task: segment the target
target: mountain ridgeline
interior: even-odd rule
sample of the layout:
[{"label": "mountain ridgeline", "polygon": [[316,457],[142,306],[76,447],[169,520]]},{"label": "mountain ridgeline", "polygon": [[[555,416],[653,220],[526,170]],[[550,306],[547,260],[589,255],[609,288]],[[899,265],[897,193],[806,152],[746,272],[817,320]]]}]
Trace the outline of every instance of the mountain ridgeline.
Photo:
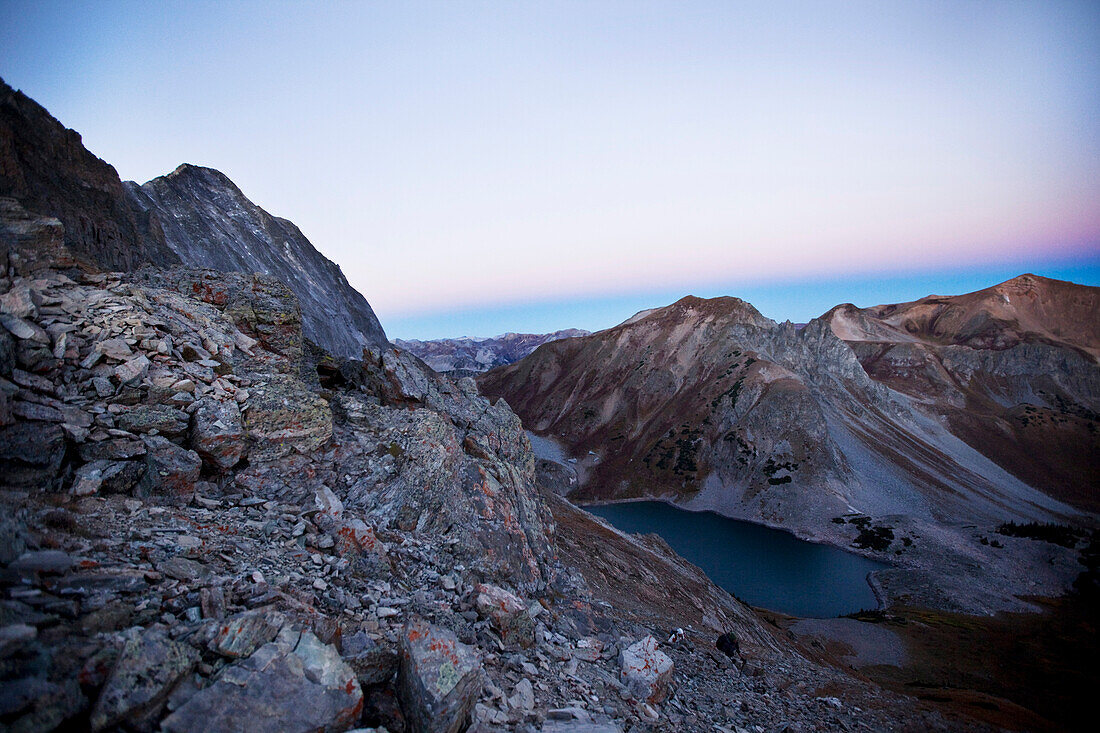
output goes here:
[{"label": "mountain ridgeline", "polygon": [[664,495],[738,516],[809,528],[825,518],[853,512],[923,516],[1055,520],[1077,513],[1064,502],[1089,510],[1097,508],[1100,382],[1095,356],[1100,345],[1100,289],[1026,275],[982,292],[865,309],[841,305],[802,328],[771,322],[738,298],[685,298],[670,306],[642,313],[616,327],[582,338],[546,344],[521,362],[489,372],[478,380],[486,393],[505,397],[531,430],[560,438],[574,455],[599,454],[577,495],[594,499]]},{"label": "mountain ridgeline", "polygon": [[891,560],[896,568],[875,575],[881,596],[912,598],[916,587],[950,605],[980,613],[1029,607],[1019,599],[1044,571],[1024,570],[1012,553],[989,552],[981,531],[1010,521],[1095,526],[1100,496],[1100,369],[1097,365],[1100,289],[1026,275],[977,293],[864,309],[841,305],[801,328],[773,322],[738,298],[685,298],[667,307],[644,311],[618,326],[588,336],[547,343],[524,359],[477,377],[483,393],[505,398],[531,431],[558,441],[577,463],[568,494],[576,501],[657,498],[788,529],[805,537],[872,550]]}]

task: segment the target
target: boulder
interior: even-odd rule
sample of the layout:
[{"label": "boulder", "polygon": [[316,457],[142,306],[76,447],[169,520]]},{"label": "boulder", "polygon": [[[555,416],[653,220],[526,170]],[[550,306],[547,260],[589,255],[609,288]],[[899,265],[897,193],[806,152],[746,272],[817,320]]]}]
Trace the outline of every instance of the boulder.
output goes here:
[{"label": "boulder", "polygon": [[0,715],[4,719],[6,731],[49,731],[60,729],[67,720],[74,729],[74,719],[88,704],[77,681],[72,679],[61,682],[53,682],[40,677],[26,677],[21,679],[5,681],[0,687]]},{"label": "boulder", "polygon": [[459,642],[453,632],[416,618],[404,627],[399,640],[400,654],[400,666],[398,676],[398,694],[405,714],[415,731],[427,733],[457,733],[466,729],[474,705],[480,695],[483,683],[481,663],[475,649]]},{"label": "boulder", "polygon": [[7,376],[11,374],[16,362],[14,343],[13,337],[6,330],[0,330],[0,375]]},{"label": "boulder", "polygon": [[213,577],[213,571],[206,564],[180,556],[174,556],[156,564],[157,570],[168,577],[187,582],[197,581],[207,582]]},{"label": "boulder", "polygon": [[157,630],[150,629],[127,641],[112,672],[99,696],[91,715],[90,726],[93,732],[150,719],[156,715],[180,680],[192,670],[198,661],[198,653],[189,646],[173,640]]},{"label": "boulder", "polygon": [[125,438],[117,438],[94,443],[86,443],[81,445],[78,450],[81,459],[85,461],[94,461],[102,459],[123,460],[134,458],[145,455],[146,451],[145,444],[140,440]]},{"label": "boulder", "polygon": [[0,515],[0,565],[7,565],[19,557],[26,550],[26,526],[18,517],[12,516]]},{"label": "boulder", "polygon": [[100,494],[130,494],[135,486],[139,483],[146,471],[146,465],[144,461],[134,460],[130,461],[110,461],[101,474],[102,482]]},{"label": "boulder", "polygon": [[362,691],[353,671],[341,659],[335,648],[321,643],[311,632],[297,632],[285,627],[274,641],[263,645],[248,658],[228,666],[212,685],[197,692],[162,722],[162,730],[171,733],[242,730],[258,733],[289,731],[343,731],[353,726],[361,716],[363,701]]},{"label": "boulder", "polygon": [[197,453],[183,448],[160,436],[146,436],[144,440],[146,447],[145,464],[146,470],[136,488],[135,494],[143,497],[154,496],[163,497],[171,503],[184,504],[190,502],[195,490],[195,483],[199,477],[201,466],[201,460]]},{"label": "boulder", "polygon": [[43,344],[49,344],[50,340],[49,335],[42,328],[32,321],[7,313],[0,313],[0,323],[13,335],[21,340],[27,340]]},{"label": "boulder", "polygon": [[611,722],[601,723],[579,720],[546,720],[540,729],[541,733],[622,733],[622,728],[616,724]]},{"label": "boulder", "polygon": [[41,303],[40,296],[25,283],[21,283],[14,286],[6,293],[0,295],[0,312],[26,319],[35,319],[38,315],[38,307]]},{"label": "boulder", "polygon": [[73,558],[61,550],[38,550],[24,553],[11,564],[10,568],[22,574],[33,573],[60,574],[69,570],[74,564]]},{"label": "boulder", "polygon": [[353,556],[369,564],[384,566],[388,563],[388,557],[385,545],[377,536],[375,530],[357,517],[339,519],[330,530],[333,536],[335,549],[340,556]]},{"label": "boulder", "polygon": [[207,464],[222,469],[227,469],[237,464],[245,453],[245,439],[240,410],[236,402],[231,400],[202,399],[192,415],[190,438],[191,446]]},{"label": "boulder", "polygon": [[621,673],[620,677],[628,693],[635,698],[653,704],[662,702],[668,693],[674,670],[673,660],[658,649],[658,641],[652,636],[647,636],[620,652]]},{"label": "boulder", "polygon": [[250,462],[270,461],[284,456],[295,450],[306,452],[317,449],[332,437],[332,413],[326,400],[308,390],[300,380],[283,376],[272,376],[252,386],[243,421],[248,438]]},{"label": "boulder", "polygon": [[96,343],[93,350],[111,359],[118,361],[126,361],[132,358],[134,354],[132,350],[123,338],[111,338]]},{"label": "boulder", "polygon": [[574,658],[590,662],[595,662],[600,658],[603,651],[603,643],[596,637],[589,636],[581,638],[576,642],[573,654]]},{"label": "boulder", "polygon": [[486,584],[478,584],[475,589],[476,594],[475,603],[479,615],[490,620],[499,633],[503,642],[509,646],[530,647],[534,642],[534,622],[523,602],[515,595],[497,586]]},{"label": "boulder", "polygon": [[100,490],[103,482],[103,471],[112,463],[105,460],[100,460],[83,465],[76,471],[71,489],[72,495],[83,496],[96,493]]}]

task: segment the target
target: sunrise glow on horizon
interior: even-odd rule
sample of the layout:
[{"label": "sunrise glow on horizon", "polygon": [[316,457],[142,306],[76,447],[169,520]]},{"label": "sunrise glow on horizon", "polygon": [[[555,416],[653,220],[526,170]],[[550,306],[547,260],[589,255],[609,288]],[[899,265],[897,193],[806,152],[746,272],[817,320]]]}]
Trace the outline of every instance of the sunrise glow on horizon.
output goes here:
[{"label": "sunrise glow on horizon", "polygon": [[643,301],[651,308],[674,294],[754,293],[776,298],[771,317],[807,318],[851,276],[852,300],[879,295],[866,281],[897,282],[897,299],[925,295],[947,282],[987,285],[1025,271],[1095,280],[1100,262],[1100,5],[1088,2],[778,2],[774,3],[664,2],[375,3],[271,6],[267,3],[5,3],[0,6],[0,76],[44,105],[124,178],[143,182],[187,162],[218,168],[271,214],[292,220],[370,301],[391,337],[438,337],[602,324]]}]

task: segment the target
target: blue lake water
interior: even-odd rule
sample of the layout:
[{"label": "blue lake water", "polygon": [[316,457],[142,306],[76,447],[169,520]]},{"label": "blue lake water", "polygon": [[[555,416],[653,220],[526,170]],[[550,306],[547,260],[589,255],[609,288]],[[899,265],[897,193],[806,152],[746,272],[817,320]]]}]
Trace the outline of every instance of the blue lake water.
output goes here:
[{"label": "blue lake water", "polygon": [[830,546],[803,541],[786,532],[743,521],[732,520],[710,512],[689,512],[661,502],[645,501],[583,507],[588,511],[607,520],[618,529],[631,533],[653,533],[659,535],[680,555],[703,570],[713,582],[749,604],[801,617],[826,618],[878,607],[878,603],[866,579],[869,573],[889,566]]}]

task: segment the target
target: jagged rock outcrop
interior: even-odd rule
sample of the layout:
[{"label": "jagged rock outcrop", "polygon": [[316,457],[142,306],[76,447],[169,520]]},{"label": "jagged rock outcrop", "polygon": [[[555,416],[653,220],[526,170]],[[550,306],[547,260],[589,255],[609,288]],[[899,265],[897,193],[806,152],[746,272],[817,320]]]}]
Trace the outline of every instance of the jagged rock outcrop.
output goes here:
[{"label": "jagged rock outcrop", "polygon": [[468,376],[518,361],[545,343],[566,338],[572,338],[589,335],[588,331],[580,329],[567,329],[545,334],[531,334],[509,333],[490,338],[465,338],[426,340],[395,340],[394,344],[399,348],[406,350],[421,359],[434,370],[442,373],[453,372]]},{"label": "jagged rock outcrop", "polygon": [[399,693],[407,716],[414,730],[430,733],[458,733],[468,728],[473,707],[480,695],[483,682],[480,660],[476,650],[462,643],[448,630],[431,625],[421,619],[414,619],[402,630],[400,641]]},{"label": "jagged rock outcrop", "polygon": [[[272,216],[251,202],[225,175],[211,169],[183,164],[172,173],[142,185],[121,181],[114,168],[84,148],[79,133],[65,128],[39,104],[0,81],[0,197],[12,198],[36,216],[56,218],[64,228],[63,242],[74,260],[110,271],[132,271],[149,264],[165,268],[178,264],[221,271],[268,275],[290,287],[302,305],[305,335],[333,354],[346,358],[361,358],[363,346],[386,344],[385,333],[364,297],[350,286],[338,266],[320,254],[292,222]],[[16,218],[6,216],[11,236]]]},{"label": "jagged rock outcrop", "polygon": [[63,126],[35,101],[0,80],[0,196],[16,199],[28,210],[40,216],[55,217],[64,227],[64,243],[75,256],[109,270],[129,270],[149,261],[167,267],[181,261],[167,244],[158,222],[132,207],[130,199],[115,169],[85,149],[78,133]]},{"label": "jagged rock outcrop", "polygon": [[338,357],[360,359],[365,347],[387,344],[385,333],[364,297],[351,287],[338,266],[318,252],[301,231],[290,221],[273,216],[251,202],[230,179],[217,170],[184,164],[171,173],[140,185],[128,181],[125,186],[133,206],[161,222],[166,243],[185,265],[227,272],[259,273],[283,282],[294,292],[301,307],[304,335]]},{"label": "jagged rock outcrop", "polygon": [[213,684],[195,692],[162,722],[162,730],[175,733],[221,730],[280,731],[293,730],[335,732],[354,727],[362,712],[363,694],[355,675],[332,646],[319,641],[312,632],[283,628],[274,640],[260,647],[243,660],[225,668]]}]

